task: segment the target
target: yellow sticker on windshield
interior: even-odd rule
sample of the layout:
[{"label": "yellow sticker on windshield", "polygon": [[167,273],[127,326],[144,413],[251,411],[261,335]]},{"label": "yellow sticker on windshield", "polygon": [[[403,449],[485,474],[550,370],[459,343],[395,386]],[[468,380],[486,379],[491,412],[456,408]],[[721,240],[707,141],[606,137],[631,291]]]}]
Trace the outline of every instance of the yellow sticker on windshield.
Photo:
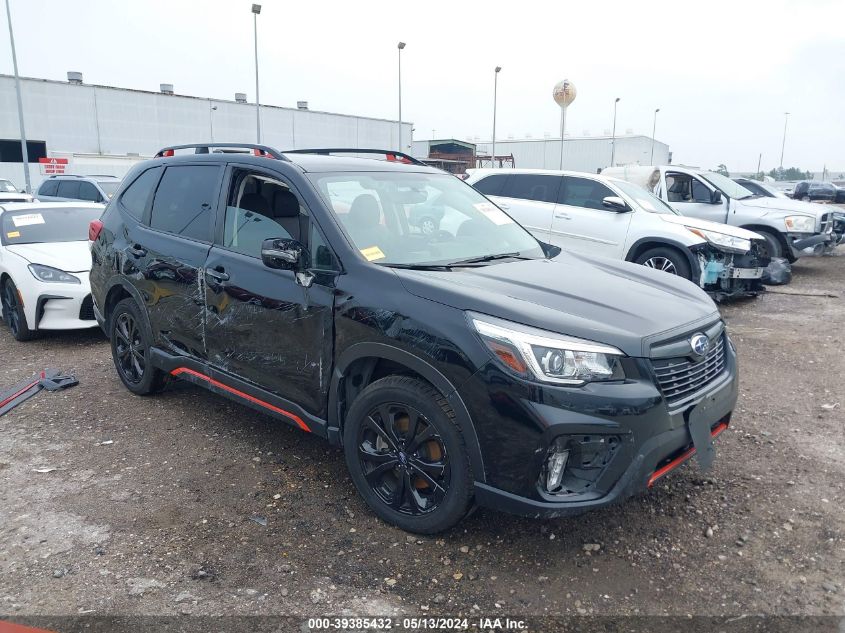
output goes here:
[{"label": "yellow sticker on windshield", "polygon": [[18,231],[10,231],[12,232],[7,232],[7,238],[11,239],[14,238],[19,238],[20,236],[20,232]]},{"label": "yellow sticker on windshield", "polygon": [[372,246],[364,249],[360,249],[360,251],[368,261],[372,261],[381,259],[385,258],[385,255],[378,246]]}]

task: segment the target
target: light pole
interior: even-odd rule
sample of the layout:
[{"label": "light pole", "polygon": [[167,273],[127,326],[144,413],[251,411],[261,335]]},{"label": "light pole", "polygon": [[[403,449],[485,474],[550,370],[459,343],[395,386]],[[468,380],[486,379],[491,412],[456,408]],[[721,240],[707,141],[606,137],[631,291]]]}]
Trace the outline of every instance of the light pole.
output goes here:
[{"label": "light pole", "polygon": [[654,147],[655,143],[656,125],[657,115],[661,108],[657,108],[654,112],[654,118],[653,127],[651,152],[650,165],[653,165]]},{"label": "light pole", "polygon": [[402,127],[402,95],[401,72],[401,52],[406,47],[406,43],[400,41],[397,46],[398,52],[398,93],[399,119],[398,123],[399,131],[398,137],[399,141],[399,149],[401,152],[403,147],[402,138],[403,134]]},{"label": "light pole", "polygon": [[497,100],[497,83],[498,75],[502,68],[501,66],[496,66],[494,76],[494,97],[493,120],[492,145],[491,162],[491,167],[495,169],[495,159],[496,155],[495,150],[496,124]]},{"label": "light pole", "polygon": [[261,10],[261,4],[252,4],[252,12],[254,16],[254,43],[255,65],[256,102],[256,119],[257,143],[261,144],[260,106],[259,91],[258,49],[257,44],[257,17]]},{"label": "light pole", "polygon": [[781,172],[783,169],[783,160],[785,145],[788,117],[790,113],[789,112],[785,112],[784,132],[783,133],[782,150],[780,160],[780,166]]},{"label": "light pole", "polygon": [[22,157],[24,172],[26,193],[32,193],[29,166],[27,143],[24,123],[21,90],[16,55],[12,23],[9,4],[9,0],[6,0],[6,8],[13,64],[16,86],[16,91],[21,142]]},{"label": "light pole", "polygon": [[214,119],[212,114],[217,110],[217,106],[213,105],[209,102],[209,109],[210,131],[210,139],[212,143],[214,142],[213,123]]},{"label": "light pole", "polygon": [[615,164],[615,134],[617,111],[617,105],[620,100],[618,96],[615,100],[614,105],[613,125],[612,130],[612,145],[611,164],[612,168]]}]

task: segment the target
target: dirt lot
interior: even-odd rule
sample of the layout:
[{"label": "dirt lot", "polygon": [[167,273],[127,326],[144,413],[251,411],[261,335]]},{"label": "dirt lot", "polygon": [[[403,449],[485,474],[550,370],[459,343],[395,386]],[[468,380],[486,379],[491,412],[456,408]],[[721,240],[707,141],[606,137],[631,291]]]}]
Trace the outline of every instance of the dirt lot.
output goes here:
[{"label": "dirt lot", "polygon": [[375,519],[355,494],[340,453],[322,442],[193,386],[179,385],[154,398],[135,398],[122,387],[113,371],[108,345],[97,331],[49,335],[28,345],[15,342],[4,327],[0,333],[0,384],[5,388],[47,366],[76,372],[81,385],[62,393],[42,393],[0,419],[0,613],[18,618],[38,614],[469,614],[703,614],[798,614],[845,615],[845,392],[845,256],[800,261],[794,283],[778,292],[826,295],[774,294],[722,308],[741,359],[741,399],[731,428],[719,438],[716,468],[703,476],[692,462],[662,481],[644,497],[573,520],[537,521],[478,511],[454,531],[436,538],[412,537]]}]

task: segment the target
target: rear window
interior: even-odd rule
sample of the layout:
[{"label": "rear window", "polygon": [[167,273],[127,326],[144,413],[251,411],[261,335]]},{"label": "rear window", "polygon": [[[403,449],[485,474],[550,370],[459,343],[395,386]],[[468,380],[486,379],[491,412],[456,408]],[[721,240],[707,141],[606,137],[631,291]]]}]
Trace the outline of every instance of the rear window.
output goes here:
[{"label": "rear window", "polygon": [[480,180],[471,186],[484,195],[495,196],[501,195],[505,182],[508,176],[506,175],[490,175]]},{"label": "rear window", "polygon": [[77,199],[79,198],[80,185],[80,181],[76,180],[64,180],[59,182],[57,196],[66,198]]},{"label": "rear window", "polygon": [[54,180],[44,181],[40,187],[38,191],[38,195],[52,196],[57,196],[58,181]]},{"label": "rear window", "polygon": [[140,220],[146,210],[160,175],[161,167],[155,167],[147,170],[137,177],[121,196],[120,201],[121,206],[134,218]]},{"label": "rear window", "polygon": [[220,170],[217,165],[186,165],[167,167],[155,194],[150,221],[150,226],[155,229],[206,242],[211,241],[213,215],[219,192],[219,178]]},{"label": "rear window", "polygon": [[52,208],[36,207],[30,209],[15,211],[4,211],[0,217],[2,225],[2,241],[3,245],[84,241],[88,239],[88,228],[91,221],[99,218],[103,211],[99,208],[84,208],[70,207]]},{"label": "rear window", "polygon": [[523,174],[511,174],[500,196],[518,199],[531,200],[552,203],[556,200],[562,177],[555,175]]}]

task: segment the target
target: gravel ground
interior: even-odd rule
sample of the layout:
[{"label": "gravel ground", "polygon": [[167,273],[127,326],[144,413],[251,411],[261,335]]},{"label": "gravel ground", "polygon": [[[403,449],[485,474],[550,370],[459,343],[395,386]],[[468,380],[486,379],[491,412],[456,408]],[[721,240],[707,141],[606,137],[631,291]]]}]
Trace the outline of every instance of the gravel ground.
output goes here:
[{"label": "gravel ground", "polygon": [[626,615],[845,614],[845,439],[843,413],[845,256],[800,261],[792,285],[722,309],[741,358],[741,398],[730,429],[719,438],[715,469],[703,475],[694,462],[682,467],[642,497],[574,519],[547,521],[527,520],[481,510],[451,532],[435,538],[411,536],[376,520],[355,493],[338,449],[196,387],[180,384],[153,398],[136,398],[123,388],[114,373],[107,343],[97,331],[51,334],[27,345],[15,342],[4,327],[0,331],[0,384],[5,388],[48,366],[75,372],[81,385],[61,393],[41,393],[0,419],[0,613],[16,617],[69,614],[427,614]]}]

